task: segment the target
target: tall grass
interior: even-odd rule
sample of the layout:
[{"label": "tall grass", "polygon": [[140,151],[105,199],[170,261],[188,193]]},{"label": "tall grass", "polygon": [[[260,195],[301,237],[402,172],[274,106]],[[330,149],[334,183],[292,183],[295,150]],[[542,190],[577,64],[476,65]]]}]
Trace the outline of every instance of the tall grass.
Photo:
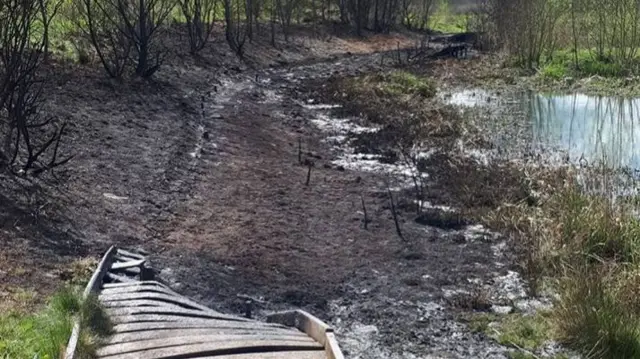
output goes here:
[{"label": "tall grass", "polygon": [[600,266],[597,270],[585,268],[574,271],[568,276],[563,279],[560,292],[561,296],[555,311],[556,317],[555,323],[558,327],[561,341],[583,353],[587,358],[600,359],[613,359],[640,358],[640,312],[630,309],[624,302],[623,295],[612,288],[612,282],[615,283],[620,273],[603,273],[604,269]]},{"label": "tall grass", "polygon": [[487,218],[488,223],[508,229],[525,243],[528,273],[535,283],[550,283],[558,296],[553,315],[554,332],[558,340],[581,353],[588,359],[623,359],[640,358],[640,303],[637,296],[640,291],[640,223],[632,207],[619,201],[615,202],[606,193],[596,194],[586,192],[574,182],[569,182],[546,197],[538,208],[525,205],[500,210]]},{"label": "tall grass", "polygon": [[59,358],[64,351],[72,331],[74,320],[78,315],[81,319],[81,334],[77,349],[78,358],[93,358],[98,345],[101,339],[109,334],[111,327],[110,323],[97,298],[91,297],[83,301],[81,297],[81,291],[73,287],[66,287],[50,298],[45,308],[35,313],[12,313],[0,315],[0,358],[5,359],[33,358],[48,359]]}]

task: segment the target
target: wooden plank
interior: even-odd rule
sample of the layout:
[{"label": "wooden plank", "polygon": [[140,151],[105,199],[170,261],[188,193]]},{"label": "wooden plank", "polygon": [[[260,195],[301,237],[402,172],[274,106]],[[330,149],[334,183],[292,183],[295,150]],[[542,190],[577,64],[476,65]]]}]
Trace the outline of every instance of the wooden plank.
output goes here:
[{"label": "wooden plank", "polygon": [[288,326],[297,328],[311,337],[324,346],[326,340],[325,333],[334,331],[328,325],[309,313],[301,310],[296,310],[294,311],[290,311],[277,313],[267,316],[267,322],[278,323]]},{"label": "wooden plank", "polygon": [[145,314],[141,314],[137,315],[114,315],[110,317],[116,323],[128,323],[151,322],[157,322],[196,321],[202,321],[204,322],[217,320],[230,322],[235,323],[256,323],[253,322],[230,320],[223,318],[209,319],[211,318],[186,317],[182,315],[167,315]]},{"label": "wooden plank", "polygon": [[116,262],[124,262],[136,260],[138,260],[141,258],[127,256],[123,255],[118,253],[119,254],[116,254],[114,258],[115,258]]},{"label": "wooden plank", "polygon": [[184,309],[184,307],[176,304],[173,304],[160,301],[146,300],[126,300],[122,301],[112,301],[102,302],[103,307],[107,308],[140,307],[166,307],[171,308]]},{"label": "wooden plank", "polygon": [[325,359],[327,358],[324,352],[319,350],[308,350],[306,351],[283,351],[273,352],[253,353],[237,354],[223,355],[212,357],[208,356],[204,357],[198,357],[198,359]]},{"label": "wooden plank", "polygon": [[310,339],[306,334],[295,331],[274,329],[276,330],[269,330],[249,328],[240,329],[230,328],[182,328],[178,329],[155,329],[143,331],[137,331],[122,333],[117,333],[110,336],[106,344],[126,343],[127,342],[144,340],[176,337],[185,336],[212,335],[236,335],[240,336],[279,335],[290,337],[300,337]]},{"label": "wooden plank", "polygon": [[[112,263],[114,255],[116,251],[116,246],[110,247],[102,258],[84,290],[83,295],[83,299],[85,299],[92,293],[99,289],[101,285],[103,277],[104,277]],[[75,318],[70,338],[66,348],[64,358],[67,359],[73,359],[74,357],[76,348],[80,333],[80,318]]]},{"label": "wooden plank", "polygon": [[297,345],[304,345],[317,348],[322,348],[318,343],[307,337],[274,335],[230,335],[224,334],[214,335],[198,335],[157,338],[106,345],[96,351],[97,356],[105,356],[135,352],[152,349],[202,343],[217,343],[219,346],[226,342],[242,341],[247,342],[265,342],[274,343],[285,342],[289,343],[293,342]]},{"label": "wooden plank", "polygon": [[[161,293],[151,292],[139,292],[135,293],[126,293],[110,295],[109,293],[100,295],[99,299],[104,303],[112,301],[137,300],[153,300],[186,306],[194,309],[198,309],[206,312],[218,315],[222,315],[222,314],[188,299],[180,296],[169,295]],[[245,321],[249,321],[244,318],[236,318]]]},{"label": "wooden plank", "polygon": [[114,288],[109,288],[103,289],[100,293],[101,296],[106,297],[114,297],[130,295],[152,295],[154,294],[165,295],[173,297],[182,297],[177,294],[169,289],[157,286],[130,286],[132,287]]},{"label": "wooden plank", "polygon": [[326,341],[326,333],[334,331],[329,326],[318,318],[305,311],[301,310],[296,310],[298,317],[297,328],[311,337],[316,340],[319,344],[325,345]]},{"label": "wooden plank", "polygon": [[132,283],[139,282],[135,279],[134,279],[124,276],[117,275],[109,272],[107,272],[105,276],[112,280],[116,282],[127,283]]},{"label": "wooden plank", "polygon": [[115,269],[110,269],[110,272],[115,273],[123,273],[128,276],[139,276],[141,272],[141,268],[139,267],[128,267],[126,268]]},{"label": "wooden plank", "polygon": [[103,283],[102,288],[118,288],[132,286],[160,286],[165,288],[169,288],[165,285],[157,281],[150,280],[148,281],[139,281],[131,283]]},{"label": "wooden plank", "polygon": [[107,355],[102,354],[98,350],[98,357],[106,359],[169,359],[192,358],[198,356],[208,356],[225,355],[237,353],[258,353],[261,351],[273,352],[278,351],[292,351],[317,350],[319,346],[315,343],[281,340],[277,341],[267,340],[230,340],[210,343],[201,343],[157,348],[141,351],[137,351],[119,354]]},{"label": "wooden plank", "polygon": [[144,255],[136,253],[120,248],[118,248],[117,253],[120,255],[134,258],[139,259],[144,259],[145,257]]},{"label": "wooden plank", "polygon": [[326,359],[344,359],[344,356],[335,337],[334,333],[328,332],[330,333],[326,333],[325,347]]},{"label": "wooden plank", "polygon": [[239,322],[212,320],[185,320],[181,321],[176,321],[134,322],[114,325],[113,329],[115,333],[121,333],[150,330],[175,329],[204,328],[215,330],[221,329],[228,330],[244,330],[249,329],[265,331],[279,331],[284,330],[291,331],[291,329],[279,325],[257,322]]},{"label": "wooden plank", "polygon": [[139,307],[135,308],[112,308],[106,309],[110,316],[127,316],[150,315],[171,315],[195,318],[214,319],[218,319],[234,321],[241,321],[246,322],[246,319],[233,316],[225,315],[220,313],[210,312],[198,310],[179,308],[149,307]]},{"label": "wooden plank", "polygon": [[136,260],[124,262],[117,262],[112,264],[110,270],[117,270],[129,268],[136,268],[142,266],[146,261],[146,259],[139,259],[141,260]]},{"label": "wooden plank", "polygon": [[129,286],[110,288],[102,288],[101,294],[107,295],[122,294],[130,294],[140,292],[152,292],[161,293],[174,296],[180,296],[170,289],[162,286],[141,285],[133,286]]}]

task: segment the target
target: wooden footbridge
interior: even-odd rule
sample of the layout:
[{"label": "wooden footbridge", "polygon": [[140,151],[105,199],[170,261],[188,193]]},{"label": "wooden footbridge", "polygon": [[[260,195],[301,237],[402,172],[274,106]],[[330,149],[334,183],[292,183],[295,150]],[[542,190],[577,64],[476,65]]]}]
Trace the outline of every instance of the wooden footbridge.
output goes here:
[{"label": "wooden footbridge", "polygon": [[[145,255],[136,251],[119,249],[113,246],[103,257],[85,290],[84,296],[97,295],[113,324],[113,333],[97,351],[97,357],[104,359],[174,359],[192,358],[225,359],[344,359],[331,328],[318,319],[301,310],[279,313],[268,316],[265,323],[237,316],[223,314],[210,309],[178,294],[159,282],[153,280]],[[81,329],[78,321],[74,327],[64,359],[77,359],[76,348]]]}]

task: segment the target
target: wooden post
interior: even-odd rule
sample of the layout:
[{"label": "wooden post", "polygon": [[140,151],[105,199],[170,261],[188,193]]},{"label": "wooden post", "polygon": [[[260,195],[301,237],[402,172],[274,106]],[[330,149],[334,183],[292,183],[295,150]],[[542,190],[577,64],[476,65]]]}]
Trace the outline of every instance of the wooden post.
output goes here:
[{"label": "wooden post", "polygon": [[306,181],[305,186],[309,186],[311,173],[312,163],[310,162],[308,167],[308,171]]}]

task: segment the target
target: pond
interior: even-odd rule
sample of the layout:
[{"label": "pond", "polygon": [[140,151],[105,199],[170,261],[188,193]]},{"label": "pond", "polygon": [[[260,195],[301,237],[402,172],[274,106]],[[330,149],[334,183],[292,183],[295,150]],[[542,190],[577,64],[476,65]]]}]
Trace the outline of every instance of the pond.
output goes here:
[{"label": "pond", "polygon": [[500,117],[508,122],[517,122],[525,131],[527,139],[532,147],[562,152],[565,160],[576,164],[597,165],[603,164],[612,169],[627,169],[640,170],[640,98],[632,98],[597,96],[591,96],[579,93],[567,94],[547,94],[528,91],[502,95],[479,89],[454,92],[447,95],[446,100],[450,104],[468,108],[491,108],[501,110],[492,118]]},{"label": "pond", "polygon": [[590,164],[602,163],[611,168],[617,168],[640,169],[640,99],[629,99],[618,97],[590,96],[578,93],[567,95],[549,95],[529,93],[524,101],[530,122],[534,142],[561,148],[566,151],[571,162],[586,162]]}]

